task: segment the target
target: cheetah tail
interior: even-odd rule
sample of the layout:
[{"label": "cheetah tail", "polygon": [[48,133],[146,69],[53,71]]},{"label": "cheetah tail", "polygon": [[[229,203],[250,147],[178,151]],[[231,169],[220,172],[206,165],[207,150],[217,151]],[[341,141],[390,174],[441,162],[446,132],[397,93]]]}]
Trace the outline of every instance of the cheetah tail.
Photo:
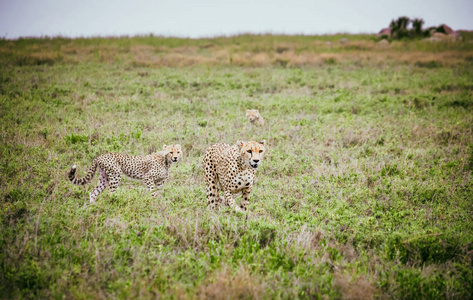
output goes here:
[{"label": "cheetah tail", "polygon": [[90,182],[93,178],[97,168],[97,162],[94,160],[86,176],[82,178],[76,178],[75,175],[76,170],[77,166],[73,165],[70,171],[68,176],[70,181],[74,184],[77,185],[84,185]]}]

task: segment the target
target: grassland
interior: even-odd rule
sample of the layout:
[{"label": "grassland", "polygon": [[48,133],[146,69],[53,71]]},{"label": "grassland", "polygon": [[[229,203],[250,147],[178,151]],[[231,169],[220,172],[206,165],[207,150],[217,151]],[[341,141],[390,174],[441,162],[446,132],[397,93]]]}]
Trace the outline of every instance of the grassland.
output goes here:
[{"label": "grassland", "polygon": [[[396,42],[386,45],[377,43],[372,36],[349,36],[350,43],[339,43],[341,36],[242,36],[196,40],[155,37],[72,39],[59,38],[0,40],[0,298],[196,298],[311,299],[434,298],[465,299],[473,297],[473,46],[469,41],[450,43]],[[254,186],[248,217],[227,210],[207,211],[201,161],[204,150],[213,143],[264,138],[269,142],[269,150]],[[78,187],[68,183],[66,175],[72,164],[77,164],[81,175],[96,156],[109,151],[141,155],[152,153],[171,143],[181,143],[185,157],[173,170],[160,198],[153,199],[142,184],[124,179],[115,196],[103,193],[95,205],[88,205],[88,194],[94,186]],[[252,127],[245,118],[245,108],[257,108],[267,121],[263,128]]]}]

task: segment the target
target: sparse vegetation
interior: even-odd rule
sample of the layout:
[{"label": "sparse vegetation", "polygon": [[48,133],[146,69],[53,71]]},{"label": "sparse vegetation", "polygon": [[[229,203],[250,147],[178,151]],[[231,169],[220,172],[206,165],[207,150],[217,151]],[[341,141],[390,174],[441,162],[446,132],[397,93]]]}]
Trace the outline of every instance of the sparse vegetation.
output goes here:
[{"label": "sparse vegetation", "polygon": [[[242,36],[195,40],[154,37],[73,39],[60,38],[0,40],[0,298],[251,298],[258,299],[291,298],[311,299],[330,298],[359,299],[382,298],[473,298],[473,132],[473,43],[458,42],[433,44],[416,41],[394,41],[380,48],[373,36],[351,36],[349,45],[337,42],[344,36]],[[210,213],[206,208],[201,160],[204,149],[215,142],[265,138],[270,147],[253,189],[248,217],[225,210]],[[173,170],[160,199],[154,199],[141,184],[125,179],[114,197],[103,192],[96,205],[86,203],[92,186],[81,188],[68,183],[66,175],[72,164],[86,167],[95,156],[112,151],[144,156],[172,143],[180,143],[185,153],[181,162]],[[251,127],[245,116],[246,108],[257,108],[265,118],[265,127]]]},{"label": "sparse vegetation", "polygon": [[384,35],[380,38],[388,38],[397,40],[416,39],[427,37],[429,37],[434,33],[449,34],[447,27],[445,24],[435,27],[436,26],[430,27],[424,30],[422,27],[424,23],[425,23],[423,19],[415,18],[417,19],[411,19],[405,16],[401,16],[396,20],[392,20],[389,26],[390,31],[390,35]]}]

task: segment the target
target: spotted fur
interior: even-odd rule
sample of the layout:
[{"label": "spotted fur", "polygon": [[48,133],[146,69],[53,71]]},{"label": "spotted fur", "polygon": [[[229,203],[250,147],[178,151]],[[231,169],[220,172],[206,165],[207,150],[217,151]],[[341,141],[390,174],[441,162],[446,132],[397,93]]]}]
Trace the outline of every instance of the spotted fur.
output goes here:
[{"label": "spotted fur", "polygon": [[[225,204],[236,210],[246,210],[249,203],[249,198],[255,178],[257,169],[260,165],[266,150],[266,140],[259,142],[252,141],[250,142],[238,141],[235,146],[222,143],[216,144],[207,149],[203,159],[203,167],[207,190],[207,205],[211,208],[215,208],[219,206],[223,200]],[[233,195],[242,192],[242,199],[239,207],[235,205]],[[223,199],[218,196],[218,190],[223,191]]]},{"label": "spotted fur", "polygon": [[247,109],[246,114],[247,117],[251,124],[256,124],[260,126],[264,126],[265,122],[263,118],[259,113],[257,109]]},{"label": "spotted fur", "polygon": [[84,185],[92,181],[97,168],[99,172],[99,181],[97,186],[90,194],[90,203],[94,203],[101,192],[108,186],[110,186],[110,194],[114,194],[119,185],[123,174],[131,178],[143,181],[154,197],[158,195],[158,189],[161,189],[165,181],[168,177],[171,166],[179,161],[182,156],[181,146],[178,144],[168,146],[164,145],[162,151],[146,156],[131,156],[126,154],[114,153],[108,153],[95,158],[85,177],[79,178],[75,178],[76,169],[76,165],[72,166],[69,175],[69,180],[76,185]]}]

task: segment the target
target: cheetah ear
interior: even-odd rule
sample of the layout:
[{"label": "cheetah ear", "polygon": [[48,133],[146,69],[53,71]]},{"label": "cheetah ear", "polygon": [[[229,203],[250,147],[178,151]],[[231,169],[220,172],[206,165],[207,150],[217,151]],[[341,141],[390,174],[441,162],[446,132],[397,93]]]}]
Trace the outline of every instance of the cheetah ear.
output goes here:
[{"label": "cheetah ear", "polygon": [[237,145],[239,149],[241,149],[245,143],[244,141],[240,140],[239,139],[236,143],[236,145]]},{"label": "cheetah ear", "polygon": [[163,150],[166,150],[167,145],[165,143],[163,146]]},{"label": "cheetah ear", "polygon": [[266,146],[266,140],[263,140],[258,143],[262,144],[264,146]]}]

